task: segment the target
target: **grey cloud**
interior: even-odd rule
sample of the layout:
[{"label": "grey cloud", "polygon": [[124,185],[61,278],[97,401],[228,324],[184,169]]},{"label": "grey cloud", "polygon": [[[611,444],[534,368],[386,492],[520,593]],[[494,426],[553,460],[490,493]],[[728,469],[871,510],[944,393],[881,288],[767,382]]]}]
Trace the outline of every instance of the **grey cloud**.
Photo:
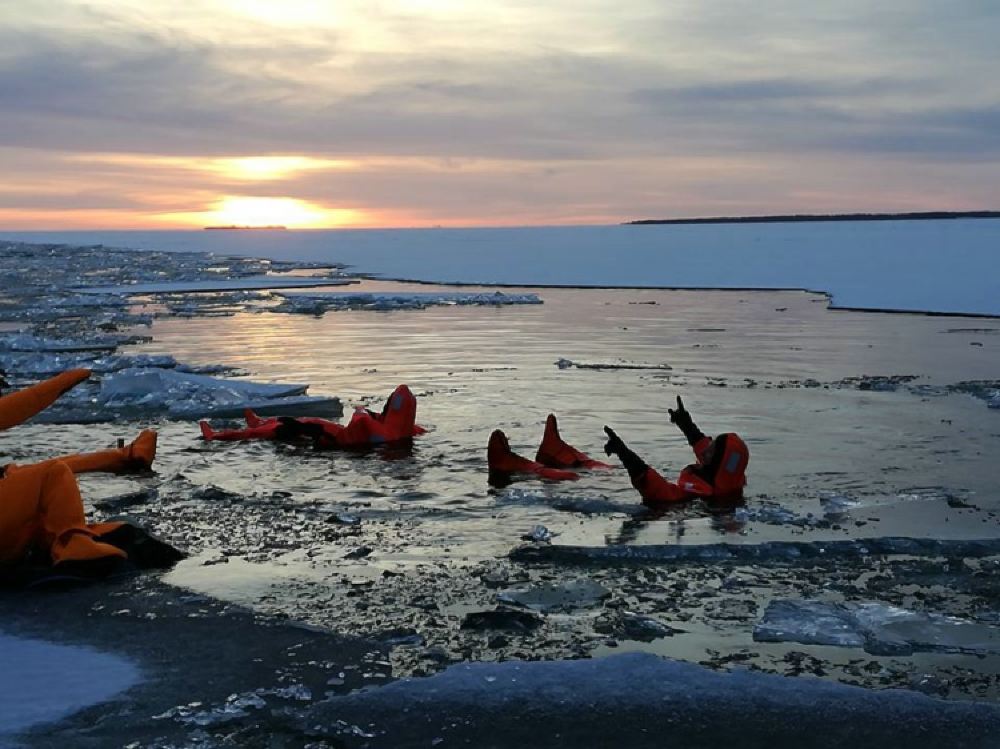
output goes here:
[{"label": "grey cloud", "polygon": [[[420,76],[420,70],[402,72],[403,81],[391,81],[354,96],[341,96],[333,83],[318,87],[308,81],[259,74],[253,62],[238,73],[233,58],[240,50],[180,45],[156,37],[115,45],[79,41],[73,44],[39,37],[0,67],[0,105],[7,115],[0,123],[0,138],[9,146],[188,154],[308,151],[335,154],[375,153],[549,157],[579,155],[579,148],[568,143],[558,117],[524,116],[532,104],[509,83],[458,83]],[[444,62],[434,60],[428,66],[437,70]]]},{"label": "grey cloud", "polygon": [[[378,154],[554,160],[608,159],[623,155],[770,152],[799,153],[811,150],[911,153],[927,156],[998,151],[988,128],[996,116],[992,109],[957,108],[940,81],[916,74],[910,79],[877,74],[865,79],[843,75],[831,64],[828,79],[809,73],[696,83],[664,62],[623,53],[601,55],[549,48],[498,55],[469,50],[453,54],[372,55],[361,62],[348,90],[341,87],[337,38],[308,35],[275,37],[269,46],[198,41],[174,34],[118,31],[107,39],[23,32],[0,34],[6,55],[0,59],[0,143],[25,147],[192,155],[244,155],[250,153],[301,152],[331,156]],[[771,21],[774,37],[792,21],[780,18]],[[904,102],[920,102],[921,112],[905,111]],[[358,93],[358,81],[379,80]],[[768,19],[754,16],[756,27],[765,28]],[[810,19],[796,17],[796,29]]]},{"label": "grey cloud", "polygon": [[148,207],[143,201],[133,199],[119,192],[105,191],[69,191],[62,193],[35,193],[28,190],[15,193],[0,193],[0,209],[41,210],[72,210],[76,209],[121,210],[144,209]]},{"label": "grey cloud", "polygon": [[677,103],[734,104],[742,103],[765,104],[782,101],[791,102],[811,102],[844,99],[868,99],[892,94],[910,96],[916,93],[926,94],[937,88],[934,83],[924,80],[906,80],[883,78],[860,80],[820,80],[786,77],[714,82],[692,85],[639,89],[633,92],[632,96],[641,103],[672,105]]}]

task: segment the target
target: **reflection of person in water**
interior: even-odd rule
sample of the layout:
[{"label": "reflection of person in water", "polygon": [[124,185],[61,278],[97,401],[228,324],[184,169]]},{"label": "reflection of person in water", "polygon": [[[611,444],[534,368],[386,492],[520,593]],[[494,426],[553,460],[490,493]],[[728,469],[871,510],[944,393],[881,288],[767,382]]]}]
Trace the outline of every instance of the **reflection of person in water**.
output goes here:
[{"label": "reflection of person in water", "polygon": [[746,482],[746,470],[749,460],[749,451],[744,441],[734,433],[724,433],[713,439],[704,435],[695,425],[689,413],[678,395],[676,409],[668,409],[671,421],[681,429],[694,451],[697,462],[684,468],[675,482],[669,482],[626,446],[619,436],[609,426],[604,428],[608,438],[605,448],[606,454],[618,456],[629,474],[633,485],[642,497],[643,503],[652,507],[697,497],[739,502]]},{"label": "reflection of person in water", "polygon": [[203,439],[229,441],[258,439],[292,441],[305,438],[312,439],[317,448],[343,448],[362,447],[404,441],[425,433],[425,429],[415,423],[417,405],[416,398],[406,385],[400,385],[390,394],[380,414],[361,408],[357,409],[346,426],[326,419],[315,417],[282,417],[262,419],[251,411],[246,412],[247,429],[215,431],[204,420],[200,424]]},{"label": "reflection of person in water", "polygon": [[[98,470],[122,470],[130,468],[148,468],[155,454],[156,432],[144,432],[132,445],[103,452],[70,456],[25,466],[9,465],[3,467],[0,482],[0,564],[8,567],[31,560],[51,568],[52,574],[79,577],[100,577],[119,570],[130,562],[140,566],[166,566],[180,558],[179,552],[124,523],[117,522],[90,524],[86,522],[82,500],[74,473]],[[53,403],[60,395],[89,377],[90,370],[75,368],[28,388],[0,397],[0,429],[6,429],[26,421]],[[133,560],[131,549],[141,543],[142,549]]]}]

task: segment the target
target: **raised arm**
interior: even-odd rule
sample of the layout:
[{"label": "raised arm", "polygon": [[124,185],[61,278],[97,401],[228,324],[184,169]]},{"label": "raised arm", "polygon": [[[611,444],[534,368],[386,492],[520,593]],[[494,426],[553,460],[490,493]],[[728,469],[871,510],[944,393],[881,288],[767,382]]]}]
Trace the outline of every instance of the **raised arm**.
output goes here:
[{"label": "raised arm", "polygon": [[82,368],[69,370],[30,387],[0,397],[0,429],[6,429],[23,423],[49,406],[64,393],[90,376],[91,370]]},{"label": "raised arm", "polygon": [[685,408],[680,396],[677,396],[677,409],[668,409],[671,422],[679,427],[693,449],[698,460],[703,462],[703,453],[711,443],[710,439],[695,425],[690,414]]}]

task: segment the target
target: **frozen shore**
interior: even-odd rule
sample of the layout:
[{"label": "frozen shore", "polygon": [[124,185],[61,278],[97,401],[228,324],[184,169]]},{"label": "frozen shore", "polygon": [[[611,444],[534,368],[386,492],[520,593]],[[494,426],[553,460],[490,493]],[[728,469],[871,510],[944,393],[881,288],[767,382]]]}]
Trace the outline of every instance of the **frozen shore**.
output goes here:
[{"label": "frozen shore", "polygon": [[246,232],[20,232],[0,236],[30,242],[102,243],[112,246],[174,251],[212,251],[218,253],[350,265],[355,272],[386,278],[436,283],[529,286],[766,289],[806,289],[829,294],[836,308],[1000,316],[995,249],[1000,243],[1000,220],[966,220],[653,226],[530,227],[525,228],[283,231],[280,241]]}]

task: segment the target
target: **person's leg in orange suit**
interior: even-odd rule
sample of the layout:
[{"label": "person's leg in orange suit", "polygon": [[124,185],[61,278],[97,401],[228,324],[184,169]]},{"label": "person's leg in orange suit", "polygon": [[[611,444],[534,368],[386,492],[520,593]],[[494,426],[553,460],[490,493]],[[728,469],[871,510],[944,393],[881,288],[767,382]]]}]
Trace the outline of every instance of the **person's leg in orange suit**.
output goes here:
[{"label": "person's leg in orange suit", "polygon": [[0,429],[7,429],[22,423],[39,413],[52,403],[68,390],[89,377],[90,369],[72,369],[27,388],[0,397]]},{"label": "person's leg in orange suit", "polygon": [[66,463],[75,475],[90,472],[102,472],[119,473],[131,470],[147,470],[151,468],[156,453],[157,433],[153,430],[145,430],[130,444],[120,448],[114,448],[91,453],[73,454],[35,463],[24,467],[13,464],[7,466],[8,472],[16,472],[26,467],[43,465],[59,462]]},{"label": "person's leg in orange suit", "polygon": [[21,467],[6,472],[0,483],[0,561],[8,562],[18,560],[34,544],[48,550],[53,563],[68,561],[84,561],[114,557],[127,558],[126,552],[113,546],[94,540],[95,531],[87,526],[81,498],[75,476],[67,464],[56,461]]},{"label": "person's leg in orange suit", "polygon": [[155,458],[157,441],[157,431],[144,429],[132,443],[123,447],[94,452],[64,456],[56,459],[67,464],[75,474],[90,472],[121,472],[129,470],[149,470]]}]

